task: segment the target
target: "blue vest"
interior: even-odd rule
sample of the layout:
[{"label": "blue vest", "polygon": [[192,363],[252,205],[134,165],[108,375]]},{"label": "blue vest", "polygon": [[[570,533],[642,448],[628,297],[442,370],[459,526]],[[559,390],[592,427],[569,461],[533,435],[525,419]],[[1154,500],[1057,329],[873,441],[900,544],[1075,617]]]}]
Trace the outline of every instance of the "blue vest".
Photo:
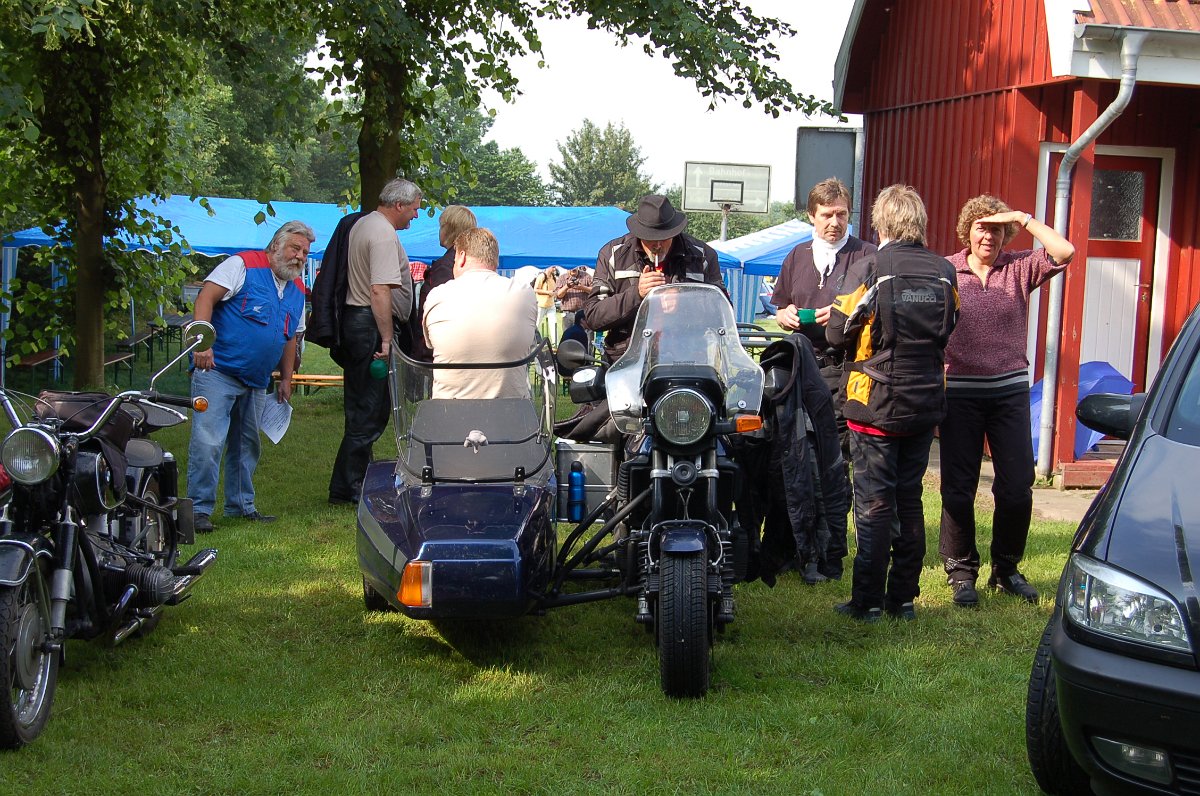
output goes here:
[{"label": "blue vest", "polygon": [[277,284],[270,268],[246,268],[244,285],[234,296],[217,304],[213,311],[212,321],[217,331],[216,341],[213,347],[215,368],[223,374],[234,377],[251,387],[266,388],[280,359],[286,342],[294,337],[304,308],[304,296],[292,280],[285,287],[282,299],[278,295]]}]

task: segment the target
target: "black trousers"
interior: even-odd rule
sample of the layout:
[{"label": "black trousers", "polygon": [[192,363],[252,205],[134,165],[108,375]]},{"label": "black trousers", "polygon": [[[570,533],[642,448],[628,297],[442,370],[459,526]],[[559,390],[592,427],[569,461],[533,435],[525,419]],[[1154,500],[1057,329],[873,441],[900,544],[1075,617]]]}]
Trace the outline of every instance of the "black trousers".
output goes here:
[{"label": "black trousers", "polygon": [[915,435],[886,437],[850,431],[853,462],[854,513],[858,548],[853,567],[852,602],[862,608],[883,607],[885,600],[897,604],[912,601],[919,593],[919,578],[926,547],[922,497],[922,479],[927,468],[933,433],[932,429]]},{"label": "black trousers", "polygon": [[[833,398],[834,415],[838,430],[839,443],[843,456],[847,481],[852,483],[850,469],[852,458],[850,443],[851,433],[843,414],[844,396],[840,384],[844,368],[839,359],[838,364],[826,364],[821,367],[820,372],[823,379],[830,388]],[[844,527],[844,523],[835,523],[830,529],[825,555],[825,568],[821,570],[825,574],[840,576],[842,569],[842,561],[848,553],[847,537],[844,531],[840,532],[834,529]]]},{"label": "black trousers", "polygon": [[1002,578],[1014,574],[1024,554],[1032,515],[1034,470],[1028,389],[1015,394],[998,397],[948,398],[948,413],[940,427],[941,493],[943,507],[939,551],[949,580],[976,580],[980,566],[980,557],[976,544],[975,502],[985,438],[990,449],[995,476],[992,492],[995,500],[990,551],[993,574]]},{"label": "black trousers", "polygon": [[374,378],[370,373],[370,365],[381,340],[371,307],[348,307],[344,309],[341,327],[344,377],[344,433],[335,461],[329,487],[329,498],[354,501],[358,499],[364,475],[371,458],[372,447],[386,427],[390,411],[387,380]]}]

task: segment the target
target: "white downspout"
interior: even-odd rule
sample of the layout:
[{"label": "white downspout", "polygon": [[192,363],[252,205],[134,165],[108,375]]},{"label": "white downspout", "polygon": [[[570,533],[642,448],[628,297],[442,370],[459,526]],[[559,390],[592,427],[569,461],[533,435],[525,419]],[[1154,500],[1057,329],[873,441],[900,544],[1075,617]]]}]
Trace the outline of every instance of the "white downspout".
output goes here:
[{"label": "white downspout", "polygon": [[[1123,32],[1121,49],[1122,71],[1118,94],[1114,100],[1085,132],[1066,151],[1057,172],[1054,209],[1054,229],[1067,238],[1070,197],[1071,173],[1081,154],[1126,108],[1130,102],[1136,81],[1139,56],[1148,34],[1141,31]],[[1037,475],[1044,479],[1050,476],[1052,465],[1053,435],[1063,308],[1063,279],[1055,278],[1050,281],[1049,287],[1045,360],[1037,458]]]}]

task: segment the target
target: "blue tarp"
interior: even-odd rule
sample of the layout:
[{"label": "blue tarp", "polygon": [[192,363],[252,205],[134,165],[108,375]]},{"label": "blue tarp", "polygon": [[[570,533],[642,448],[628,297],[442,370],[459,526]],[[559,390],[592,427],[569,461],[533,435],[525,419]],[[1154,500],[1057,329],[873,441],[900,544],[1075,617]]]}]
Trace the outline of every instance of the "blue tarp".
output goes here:
[{"label": "blue tarp", "polygon": [[[1092,361],[1080,364],[1077,400],[1081,401],[1090,394],[1099,393],[1132,394],[1134,384],[1105,361]],[[1030,389],[1031,415],[1031,433],[1034,456],[1037,456],[1039,439],[1043,381],[1038,381]],[[1081,422],[1077,422],[1074,449],[1075,458],[1079,459],[1104,437],[1103,433],[1090,429]]]},{"label": "blue tarp", "polygon": [[812,226],[799,220],[792,220],[756,232],[726,241],[715,241],[711,244],[724,256],[728,256],[742,266],[746,276],[778,276],[784,259],[795,246],[812,239]]}]

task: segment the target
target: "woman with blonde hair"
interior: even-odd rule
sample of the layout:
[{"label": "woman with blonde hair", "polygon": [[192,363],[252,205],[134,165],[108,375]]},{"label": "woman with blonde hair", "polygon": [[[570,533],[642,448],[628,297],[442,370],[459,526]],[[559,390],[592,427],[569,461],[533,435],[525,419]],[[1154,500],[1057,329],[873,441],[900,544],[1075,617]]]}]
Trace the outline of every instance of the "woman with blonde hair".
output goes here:
[{"label": "woman with blonde hair", "polygon": [[[1064,270],[1074,255],[1074,247],[1053,229],[1025,212],[1011,210],[1001,199],[985,194],[969,199],[958,214],[957,234],[965,248],[948,258],[957,275],[961,307],[960,320],[946,348],[947,415],[940,427],[942,513],[939,550],[956,605],[970,608],[979,602],[975,586],[981,562],[976,545],[975,499],[985,441],[990,449],[995,475],[989,586],[1020,599],[1035,603],[1040,595],[1019,571],[1031,522],[1034,467],[1030,429],[1029,374],[1026,352],[1029,295],[1042,284]],[[1007,252],[1003,249],[1024,228],[1044,247]]]},{"label": "woman with blonde hair", "polygon": [[955,275],[949,263],[926,247],[927,212],[921,197],[909,186],[895,185],[884,188],[874,202],[870,219],[880,241],[877,251],[857,261],[847,270],[844,285],[849,292],[836,297],[825,333],[830,345],[848,352],[842,381],[843,411],[850,433],[855,529],[858,547],[854,562],[851,600],[835,607],[840,614],[871,623],[887,615],[906,621],[916,619],[914,600],[920,593],[919,578],[926,546],[922,498],[922,479],[927,467],[934,430],[945,414],[943,351],[957,318]]},{"label": "woman with blonde hair", "polygon": [[416,312],[412,316],[409,324],[413,339],[414,359],[433,362],[432,350],[425,338],[422,324],[428,295],[434,288],[452,279],[455,256],[454,242],[461,234],[478,226],[476,217],[469,208],[459,205],[449,205],[441,213],[439,219],[439,242],[446,250],[444,254],[432,263],[426,271]]}]

